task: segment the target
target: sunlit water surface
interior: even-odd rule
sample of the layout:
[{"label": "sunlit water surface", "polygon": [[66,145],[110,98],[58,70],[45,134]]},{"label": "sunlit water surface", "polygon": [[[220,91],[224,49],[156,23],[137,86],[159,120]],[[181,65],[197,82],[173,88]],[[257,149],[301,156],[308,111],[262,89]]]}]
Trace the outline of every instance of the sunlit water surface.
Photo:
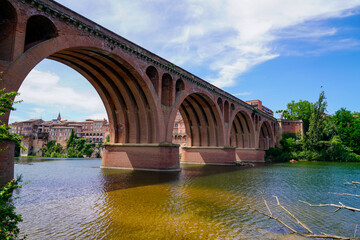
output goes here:
[{"label": "sunlit water surface", "polygon": [[282,204],[317,233],[323,232],[348,236],[353,236],[356,223],[360,223],[360,213],[343,210],[334,213],[334,207],[312,208],[298,201],[302,200],[314,203],[341,203],[355,207],[360,207],[359,198],[329,194],[329,192],[360,194],[360,189],[344,184],[345,181],[360,180],[360,165],[352,163],[318,163],[304,162],[292,164],[288,163],[252,167],[184,165],[181,172],[152,172],[106,169],[100,169],[101,159],[74,159],[46,161],[35,159],[18,159],[15,168],[15,174],[22,174],[25,180],[31,181],[19,191],[20,198],[16,200],[17,211],[23,215],[24,222],[20,225],[23,234],[27,234],[27,239],[300,239],[290,234],[282,225],[258,213],[254,209],[267,211],[260,194],[262,190],[275,216],[279,217],[299,231],[304,231],[295,225],[293,221],[277,207],[273,195],[278,196]]}]

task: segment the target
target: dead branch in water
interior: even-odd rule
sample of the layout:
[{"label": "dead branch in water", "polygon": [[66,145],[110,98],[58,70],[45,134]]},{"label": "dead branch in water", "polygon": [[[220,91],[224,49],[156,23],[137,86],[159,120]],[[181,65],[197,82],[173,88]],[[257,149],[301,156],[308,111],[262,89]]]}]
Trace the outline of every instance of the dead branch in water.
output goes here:
[{"label": "dead branch in water", "polygon": [[345,193],[336,193],[330,192],[327,194],[331,194],[338,195],[347,196],[360,197],[360,195]]},{"label": "dead branch in water", "polygon": [[341,205],[333,204],[311,204],[307,202],[299,200],[299,201],[308,205],[312,207],[334,207],[338,208],[334,211],[336,212],[341,209],[346,209],[352,211],[360,212],[360,209],[351,207],[345,205],[340,202],[338,203]]},{"label": "dead branch in water", "polygon": [[[276,200],[277,201],[277,205],[282,209],[290,216],[301,226],[309,232],[305,233],[301,233],[297,231],[280,219],[276,217],[274,217],[266,200],[264,197],[263,192],[261,192],[264,203],[269,213],[269,214],[265,213],[256,209],[254,210],[256,211],[263,215],[268,217],[271,219],[275,220],[288,229],[293,233],[297,234],[304,237],[311,238],[333,239],[348,240],[353,240],[356,238],[357,226],[357,224],[355,229],[354,238],[332,235],[322,232],[319,234],[313,234],[313,231],[308,227],[304,224],[293,214],[280,204],[280,202],[277,196],[273,196]],[[346,207],[346,206],[341,203],[340,202],[341,205],[334,205],[336,206],[341,206],[337,208],[340,209]],[[316,206],[303,201],[300,201],[306,203],[311,206]],[[333,205],[335,204],[325,204],[327,205]],[[323,207],[324,204],[319,204]],[[348,207],[346,208],[350,208],[352,207]]]},{"label": "dead branch in water", "polygon": [[355,181],[349,182],[347,181],[343,184],[350,185],[354,185],[356,188],[358,184],[359,186],[360,184],[360,182]]},{"label": "dead branch in water", "polygon": [[300,225],[305,229],[309,232],[307,233],[313,233],[308,227],[296,218],[293,214],[280,204],[279,200],[277,196],[272,196],[276,198],[277,204],[280,208],[281,208],[289,215]]}]

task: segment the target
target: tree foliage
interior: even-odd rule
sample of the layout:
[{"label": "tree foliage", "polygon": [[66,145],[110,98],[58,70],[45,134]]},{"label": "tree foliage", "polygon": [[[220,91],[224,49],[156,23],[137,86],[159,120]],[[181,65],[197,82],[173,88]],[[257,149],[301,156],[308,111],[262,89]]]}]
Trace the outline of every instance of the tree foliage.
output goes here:
[{"label": "tree foliage", "polygon": [[[14,91],[10,92],[6,92],[5,88],[2,89],[0,89],[0,116],[4,115],[10,111],[15,109],[13,106],[14,102],[15,103],[13,99],[18,95],[18,93]],[[21,142],[21,137],[19,137],[16,133],[12,135],[9,131],[11,127],[10,127],[6,124],[0,121],[0,143],[2,143],[6,140],[9,140],[15,142],[15,143],[18,147],[22,147]],[[5,150],[7,149],[0,149],[0,152]],[[0,75],[0,81],[2,81],[1,76],[1,72]]]},{"label": "tree foliage", "polygon": [[283,110],[279,110],[275,112],[282,114],[282,117],[289,120],[302,120],[303,122],[304,131],[307,132],[307,131],[309,127],[309,122],[311,115],[313,104],[308,101],[304,100],[305,101],[301,100],[299,102],[295,102],[294,99],[292,102],[287,104],[287,109]]},{"label": "tree foliage", "polygon": [[8,183],[4,186],[0,188],[0,239],[4,239],[8,240],[17,239],[20,232],[18,225],[19,222],[22,222],[22,218],[21,214],[16,214],[15,209],[13,202],[13,194],[15,190],[22,187],[19,183],[21,182],[21,176],[16,179],[14,179]]},{"label": "tree foliage", "polygon": [[336,127],[337,133],[338,133],[341,140],[345,145],[352,149],[355,153],[360,154],[360,118],[358,114],[356,113],[352,113],[344,108],[342,108],[336,112],[332,119]]},{"label": "tree foliage", "polygon": [[313,104],[309,121],[309,128],[307,132],[306,133],[306,137],[304,140],[304,149],[307,150],[314,150],[317,148],[318,144],[322,139],[321,138],[323,134],[324,124],[323,125],[324,119],[324,115],[326,110],[327,104],[324,91],[323,90],[320,94],[318,101],[314,104]]},{"label": "tree foliage", "polygon": [[324,92],[320,92],[318,101],[314,103],[310,103],[306,101],[301,101],[298,104],[293,101],[288,106],[288,110],[277,112],[282,112],[287,119],[300,119],[305,116],[299,112],[307,112],[309,105],[311,108],[308,129],[304,131],[304,135],[302,138],[293,134],[284,134],[280,142],[282,148],[274,148],[267,151],[266,156],[268,159],[280,161],[293,159],[304,160],[327,161],[360,161],[360,129],[360,121],[359,114],[350,112],[345,109],[341,109],[333,116],[327,115],[326,110],[327,104]]}]

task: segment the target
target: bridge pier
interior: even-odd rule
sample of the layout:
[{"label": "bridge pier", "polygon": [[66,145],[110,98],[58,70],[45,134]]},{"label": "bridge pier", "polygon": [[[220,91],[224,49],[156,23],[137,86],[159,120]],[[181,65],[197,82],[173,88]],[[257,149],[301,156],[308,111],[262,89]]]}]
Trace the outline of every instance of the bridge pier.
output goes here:
[{"label": "bridge pier", "polygon": [[0,186],[8,182],[12,179],[14,178],[14,159],[15,143],[11,141],[5,140],[4,143],[0,144],[0,149],[5,149],[4,151],[0,152]]},{"label": "bridge pier", "polygon": [[236,148],[236,154],[235,152],[237,162],[265,162],[265,151],[262,149],[244,148]]},{"label": "bridge pier", "polygon": [[215,164],[224,165],[235,164],[236,158],[235,154],[236,150],[235,148],[213,147],[182,147],[181,150],[181,162],[186,163],[209,164]]},{"label": "bridge pier", "polygon": [[124,144],[117,143],[113,144],[105,144],[103,151],[102,163],[101,168],[114,168],[127,169],[142,170],[165,171],[180,171],[179,154],[179,145],[171,144]]}]

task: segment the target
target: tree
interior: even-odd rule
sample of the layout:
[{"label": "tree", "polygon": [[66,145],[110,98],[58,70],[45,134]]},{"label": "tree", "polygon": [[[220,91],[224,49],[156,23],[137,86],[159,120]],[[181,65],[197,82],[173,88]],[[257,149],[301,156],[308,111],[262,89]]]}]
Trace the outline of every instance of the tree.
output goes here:
[{"label": "tree", "polygon": [[336,129],[340,137],[342,142],[348,147],[352,149],[355,153],[360,154],[360,119],[358,114],[356,113],[352,113],[344,108],[342,108],[336,112],[332,119],[336,127]]},{"label": "tree", "polygon": [[73,128],[72,130],[71,128],[71,132],[68,140],[67,143],[66,147],[68,148],[74,145],[75,140],[76,138],[74,132]]},{"label": "tree", "polygon": [[[20,231],[18,227],[18,223],[22,221],[22,216],[15,213],[15,209],[12,198],[14,190],[22,187],[18,184],[21,180],[21,177],[18,177],[16,181],[14,178],[11,182],[0,188],[0,239],[16,239]],[[4,115],[10,111],[15,109],[13,106],[14,102],[14,98],[19,94],[16,92],[8,92],[4,89],[0,89],[0,116]],[[9,131],[10,127],[0,121],[0,143],[2,143],[6,140],[14,141],[17,146],[22,147],[21,142],[21,138],[16,134],[11,134]],[[0,149],[1,152],[7,149]],[[1,72],[0,74],[0,82],[1,80]]]},{"label": "tree", "polygon": [[20,232],[19,226],[17,226],[19,222],[22,222],[22,218],[21,214],[16,214],[15,209],[13,202],[13,192],[17,189],[23,187],[19,184],[21,181],[21,176],[16,179],[18,180],[13,179],[12,181],[8,183],[4,186],[0,188],[0,239],[6,239],[8,240],[13,239],[17,239]]},{"label": "tree", "polygon": [[[14,102],[15,103],[13,99],[18,95],[18,93],[14,91],[10,92],[6,92],[6,88],[4,88],[0,90],[0,116],[4,115],[8,112],[15,109],[13,106]],[[6,124],[0,121],[0,143],[2,143],[6,140],[9,140],[15,142],[15,143],[18,147],[22,147],[21,142],[21,137],[19,137],[16,133],[12,135],[9,131],[11,127],[10,127]],[[0,152],[5,150],[7,149],[0,149]],[[2,81],[1,76],[1,72],[0,75],[0,81]]]},{"label": "tree", "polygon": [[323,90],[320,94],[318,101],[314,104],[313,105],[309,122],[309,129],[306,133],[306,138],[304,141],[304,146],[305,150],[315,150],[319,143],[322,139],[321,139],[323,132],[323,127],[324,129],[323,123],[327,104],[324,91]]},{"label": "tree", "polygon": [[279,113],[283,114],[282,115],[285,119],[294,120],[302,120],[303,122],[304,132],[307,132],[309,127],[309,122],[312,110],[312,106],[313,104],[308,101],[304,100],[299,100],[299,102],[295,102],[294,99],[292,102],[287,104],[287,109],[285,110],[279,110],[275,112]]}]

